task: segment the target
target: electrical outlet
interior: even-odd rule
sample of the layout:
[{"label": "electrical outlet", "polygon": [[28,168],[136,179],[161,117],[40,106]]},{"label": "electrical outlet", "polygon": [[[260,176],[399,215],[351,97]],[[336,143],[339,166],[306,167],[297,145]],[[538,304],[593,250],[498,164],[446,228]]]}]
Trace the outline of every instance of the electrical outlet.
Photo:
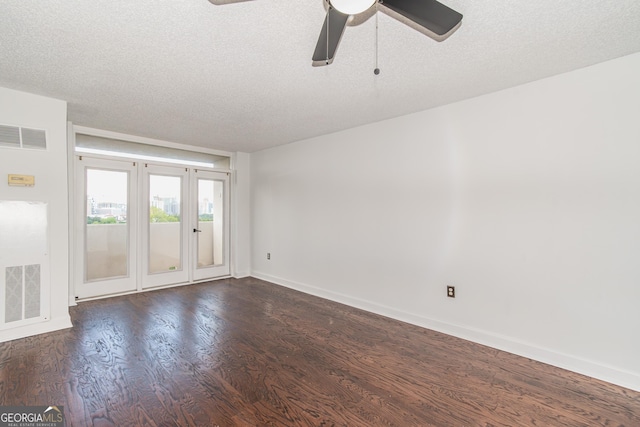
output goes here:
[{"label": "electrical outlet", "polygon": [[447,296],[451,298],[455,298],[455,287],[453,286],[447,286]]},{"label": "electrical outlet", "polygon": [[267,260],[270,260],[271,258],[271,254],[269,253],[265,254],[267,255]]}]

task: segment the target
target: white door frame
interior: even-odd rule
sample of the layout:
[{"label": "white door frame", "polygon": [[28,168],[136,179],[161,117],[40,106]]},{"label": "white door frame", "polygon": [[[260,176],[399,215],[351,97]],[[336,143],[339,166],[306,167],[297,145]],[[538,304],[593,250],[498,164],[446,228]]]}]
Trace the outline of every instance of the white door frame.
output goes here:
[{"label": "white door frame", "polygon": [[[184,167],[168,166],[162,166],[145,163],[141,167],[142,179],[142,195],[144,202],[141,211],[141,235],[142,239],[141,252],[141,278],[140,285],[142,289],[190,282],[189,242],[190,236],[188,228],[190,224],[191,198],[189,191],[189,169]],[[180,234],[178,251],[181,261],[180,266],[171,271],[151,272],[152,262],[151,263],[153,241],[151,243],[150,202],[150,176],[180,177],[180,217],[179,230]],[[164,223],[164,225],[171,227],[174,223]]]},{"label": "white door frame", "polygon": [[[78,156],[76,160],[75,197],[75,245],[74,282],[75,294],[76,298],[88,298],[97,296],[130,292],[136,290],[138,278],[137,269],[137,250],[138,186],[138,179],[136,161],[111,160]],[[86,187],[87,169],[93,169],[111,171],[124,172],[128,173],[127,222],[128,229],[127,238],[127,275],[119,277],[109,278],[102,280],[87,280],[87,259],[86,255],[87,233],[87,210]]]},{"label": "white door frame", "polygon": [[[218,277],[230,275],[230,186],[229,173],[195,169],[191,173],[191,200],[192,212],[191,216],[192,226],[190,230],[193,236],[191,240],[191,262],[192,280],[197,281]],[[214,216],[213,226],[215,227],[214,233],[222,236],[220,248],[216,248],[214,243],[214,251],[220,252],[220,257],[216,254],[213,259],[220,258],[221,262],[216,261],[214,265],[201,267],[198,266],[198,242],[201,235],[199,231],[198,193],[198,183],[200,179],[215,181],[222,183],[222,190],[221,194],[216,194],[217,200],[213,201],[214,205],[214,209],[220,208]]]}]

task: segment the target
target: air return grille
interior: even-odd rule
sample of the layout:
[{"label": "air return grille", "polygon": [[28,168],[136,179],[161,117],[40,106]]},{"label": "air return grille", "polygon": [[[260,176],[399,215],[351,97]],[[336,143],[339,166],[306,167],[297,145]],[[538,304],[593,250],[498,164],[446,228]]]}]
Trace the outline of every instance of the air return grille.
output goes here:
[{"label": "air return grille", "polygon": [[5,323],[34,318],[40,316],[41,288],[41,269],[39,264],[19,266],[5,267]]},{"label": "air return grille", "polygon": [[46,132],[43,130],[34,129],[12,126],[0,125],[0,147],[26,148],[31,149],[47,149],[46,138]]}]

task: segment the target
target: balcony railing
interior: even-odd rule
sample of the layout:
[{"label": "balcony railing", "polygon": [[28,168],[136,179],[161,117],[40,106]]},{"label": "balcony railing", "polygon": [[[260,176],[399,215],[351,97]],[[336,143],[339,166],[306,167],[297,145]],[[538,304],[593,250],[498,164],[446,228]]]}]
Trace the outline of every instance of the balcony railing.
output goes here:
[{"label": "balcony railing", "polygon": [[[86,232],[86,280],[89,281],[128,276],[128,266],[127,262],[130,245],[128,239],[128,229],[127,224],[88,224]],[[185,268],[181,259],[181,223],[177,222],[149,223],[149,269],[151,273],[177,270]],[[213,265],[214,256],[213,251],[214,241],[213,237],[214,223],[210,221],[199,222],[198,229],[202,231],[198,235],[198,267]]]}]

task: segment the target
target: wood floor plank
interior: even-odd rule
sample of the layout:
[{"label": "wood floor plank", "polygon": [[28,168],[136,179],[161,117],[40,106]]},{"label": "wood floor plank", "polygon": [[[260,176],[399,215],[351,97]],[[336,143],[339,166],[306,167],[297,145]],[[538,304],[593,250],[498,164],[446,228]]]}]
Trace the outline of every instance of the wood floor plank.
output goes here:
[{"label": "wood floor plank", "polygon": [[225,280],[83,303],[71,309],[74,328],[0,344],[0,405],[64,405],[68,426],[532,426],[640,426],[640,393],[501,351],[304,294],[252,278]]}]

